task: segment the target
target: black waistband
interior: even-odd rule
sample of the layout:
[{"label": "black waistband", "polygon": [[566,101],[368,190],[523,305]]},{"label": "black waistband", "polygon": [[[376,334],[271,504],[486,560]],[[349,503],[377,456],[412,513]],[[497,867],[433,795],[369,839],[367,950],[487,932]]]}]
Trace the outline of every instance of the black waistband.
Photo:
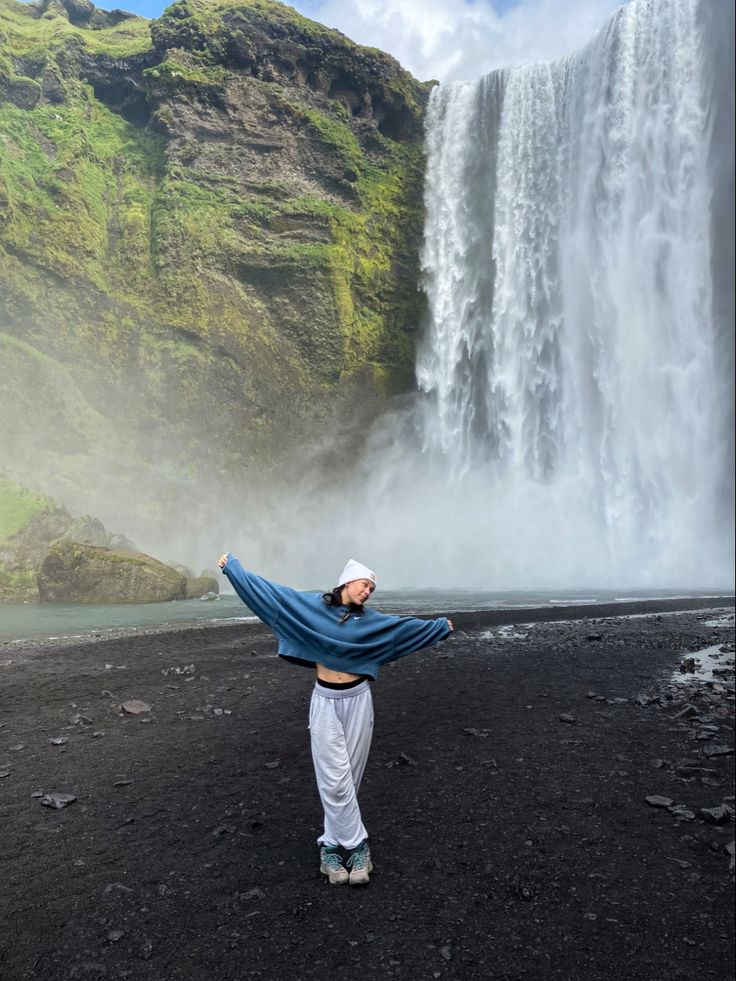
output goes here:
[{"label": "black waistband", "polygon": [[367,679],[363,676],[351,681],[343,683],[334,683],[325,681],[317,677],[317,684],[321,687],[334,690],[346,690],[357,686]]}]

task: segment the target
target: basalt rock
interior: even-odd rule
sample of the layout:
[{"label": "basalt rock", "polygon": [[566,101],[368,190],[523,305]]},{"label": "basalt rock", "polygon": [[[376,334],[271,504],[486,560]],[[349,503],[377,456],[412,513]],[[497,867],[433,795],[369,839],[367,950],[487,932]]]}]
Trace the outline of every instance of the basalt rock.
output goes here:
[{"label": "basalt rock", "polygon": [[117,552],[103,548],[61,540],[53,544],[38,574],[38,590],[41,601],[47,603],[137,603],[160,602],[184,598],[186,594],[186,579],[174,570],[153,558],[142,553]]},{"label": "basalt rock", "polygon": [[186,599],[200,598],[209,594],[213,594],[217,595],[219,592],[219,585],[216,579],[210,576],[204,575],[205,576],[192,577],[186,578]]}]

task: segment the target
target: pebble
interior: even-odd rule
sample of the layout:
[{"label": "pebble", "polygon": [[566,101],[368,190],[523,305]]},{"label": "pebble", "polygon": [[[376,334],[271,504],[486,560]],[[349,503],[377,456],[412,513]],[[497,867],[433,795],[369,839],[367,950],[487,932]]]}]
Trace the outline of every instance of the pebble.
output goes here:
[{"label": "pebble", "polygon": [[727,823],[730,819],[731,815],[730,810],[724,803],[718,807],[712,808],[702,808],[698,810],[698,816],[709,823],[719,825]]},{"label": "pebble", "polygon": [[136,715],[152,711],[151,710],[151,705],[141,700],[135,699],[126,701],[122,705],[122,710],[128,714]]},{"label": "pebble", "polygon": [[78,798],[74,795],[65,793],[47,793],[40,798],[40,802],[43,806],[55,809],[61,809],[66,807],[75,802]]},{"label": "pebble", "polygon": [[647,804],[653,807],[668,808],[673,805],[674,801],[671,799],[663,796],[655,795],[650,795],[645,798]]},{"label": "pebble", "polygon": [[563,713],[558,716],[560,722],[568,724],[576,724],[576,719],[571,714],[567,713]]}]

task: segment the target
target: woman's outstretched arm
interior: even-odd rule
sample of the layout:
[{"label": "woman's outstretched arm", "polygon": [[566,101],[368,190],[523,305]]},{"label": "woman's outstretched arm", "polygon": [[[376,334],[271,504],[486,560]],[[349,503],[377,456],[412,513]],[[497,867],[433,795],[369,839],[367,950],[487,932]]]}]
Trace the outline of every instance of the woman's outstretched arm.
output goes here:
[{"label": "woman's outstretched arm", "polygon": [[230,552],[222,555],[218,561],[218,565],[240,598],[256,616],[270,627],[274,627],[281,613],[282,605],[282,597],[287,588],[263,578],[245,569],[239,560],[233,557]]}]

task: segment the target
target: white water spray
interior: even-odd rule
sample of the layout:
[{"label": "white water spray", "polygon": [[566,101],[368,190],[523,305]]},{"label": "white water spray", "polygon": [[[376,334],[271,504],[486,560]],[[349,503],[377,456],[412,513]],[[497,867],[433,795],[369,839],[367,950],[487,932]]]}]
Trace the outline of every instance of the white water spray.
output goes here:
[{"label": "white water spray", "polygon": [[513,581],[541,565],[552,573],[550,580],[647,583],[728,581],[731,549],[721,522],[725,447],[724,393],[712,313],[708,107],[704,86],[702,41],[695,0],[639,0],[625,6],[584,50],[555,64],[496,73],[478,82],[439,87],[429,109],[424,270],[431,319],[418,363],[418,384],[426,394],[421,421],[425,452],[446,459],[448,480],[465,484],[475,519],[474,539],[482,528],[490,555],[501,553]]}]

